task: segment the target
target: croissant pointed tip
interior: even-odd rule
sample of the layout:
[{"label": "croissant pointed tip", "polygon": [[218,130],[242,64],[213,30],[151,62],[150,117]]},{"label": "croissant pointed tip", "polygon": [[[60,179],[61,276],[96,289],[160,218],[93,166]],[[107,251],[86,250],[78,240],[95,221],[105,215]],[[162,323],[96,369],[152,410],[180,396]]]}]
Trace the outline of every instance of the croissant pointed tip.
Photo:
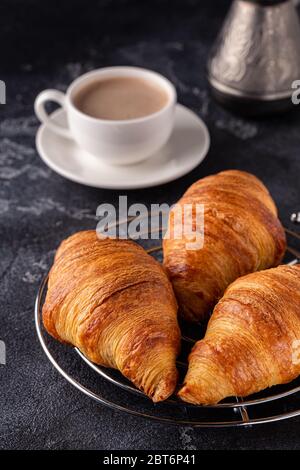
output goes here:
[{"label": "croissant pointed tip", "polygon": [[177,394],[178,397],[185,402],[190,403],[194,405],[211,405],[216,403],[200,389],[199,388],[195,388],[195,385],[191,384],[190,383],[190,387],[188,384],[184,384]]},{"label": "croissant pointed tip", "polygon": [[181,397],[182,395],[184,396],[186,390],[186,386],[184,384],[179,390],[177,394],[177,396]]},{"label": "croissant pointed tip", "polygon": [[177,382],[178,375],[177,370],[173,370],[163,377],[157,385],[151,398],[154,403],[156,403],[167,399],[174,393]]},{"label": "croissant pointed tip", "polygon": [[177,395],[181,400],[192,403],[195,403],[189,389],[187,385],[184,384],[180,390],[178,391]]}]

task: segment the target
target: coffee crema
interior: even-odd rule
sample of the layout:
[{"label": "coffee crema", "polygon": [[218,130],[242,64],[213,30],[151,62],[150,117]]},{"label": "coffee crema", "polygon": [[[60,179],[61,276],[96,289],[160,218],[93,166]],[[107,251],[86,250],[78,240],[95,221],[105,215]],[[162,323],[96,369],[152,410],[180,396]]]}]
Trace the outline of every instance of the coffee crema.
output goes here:
[{"label": "coffee crema", "polygon": [[128,120],[135,119],[147,116],[157,112],[165,106],[169,100],[169,95],[163,88],[150,80],[143,79],[136,77],[114,77],[110,78],[96,80],[82,88],[75,96],[74,101],[74,105],[83,113],[95,118],[107,120]]}]

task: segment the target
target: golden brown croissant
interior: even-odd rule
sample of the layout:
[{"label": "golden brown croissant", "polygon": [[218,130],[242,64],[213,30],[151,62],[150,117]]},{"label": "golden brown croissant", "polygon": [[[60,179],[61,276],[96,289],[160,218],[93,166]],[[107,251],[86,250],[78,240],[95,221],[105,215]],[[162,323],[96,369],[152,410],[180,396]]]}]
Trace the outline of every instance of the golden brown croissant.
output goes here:
[{"label": "golden brown croissant", "polygon": [[264,185],[254,176],[248,173],[235,170],[229,170],[202,179],[193,184],[186,192],[175,207],[175,211],[182,208],[186,204],[204,204],[204,247],[196,250],[187,249],[187,240],[185,236],[178,240],[173,234],[179,219],[174,218],[174,211],[170,212],[168,238],[164,239],[163,245],[164,255],[164,263],[173,285],[182,314],[188,321],[199,321],[206,320],[215,304],[223,294],[227,286],[237,278],[248,273],[275,266],[279,264],[283,256],[286,244],[285,233],[277,217],[277,212],[274,202]]},{"label": "golden brown croissant", "polygon": [[54,338],[78,347],[94,363],[118,369],[139,388],[155,401],[163,400],[173,393],[177,382],[176,357],[179,351],[180,333],[177,321],[177,306],[171,285],[162,267],[138,245],[131,241],[112,239],[98,239],[95,231],[82,231],[63,241],[58,250],[49,277],[47,297],[43,309],[43,320],[45,328]]},{"label": "golden brown croissant", "polygon": [[204,339],[196,343],[189,357],[189,368],[183,385],[178,395],[185,401],[197,404],[214,404],[229,396],[245,396],[255,393],[273,385],[286,383],[296,378],[300,373],[300,266],[283,266],[251,274],[237,280],[228,287],[223,297],[216,306],[209,322]]}]

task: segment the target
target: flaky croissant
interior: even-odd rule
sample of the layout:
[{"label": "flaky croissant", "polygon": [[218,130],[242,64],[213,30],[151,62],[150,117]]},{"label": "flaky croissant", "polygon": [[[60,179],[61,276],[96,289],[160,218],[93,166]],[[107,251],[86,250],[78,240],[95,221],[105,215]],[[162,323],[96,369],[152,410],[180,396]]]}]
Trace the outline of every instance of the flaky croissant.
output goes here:
[{"label": "flaky croissant", "polygon": [[172,394],[177,382],[176,358],[180,343],[180,333],[177,321],[177,306],[171,285],[162,267],[138,245],[128,240],[106,239],[99,240],[94,231],[84,231],[75,234],[62,242],[56,254],[54,264],[50,272],[47,295],[43,309],[43,322],[46,329],[54,338],[78,347],[86,357],[97,364],[118,369],[140,389],[144,391],[155,402],[165,399]]},{"label": "flaky croissant", "polygon": [[214,404],[229,396],[246,396],[260,391],[268,387],[289,382],[300,375],[300,265],[290,266],[283,265],[276,268],[250,274],[237,280],[228,287],[223,297],[216,306],[210,319],[204,339],[196,343],[189,357],[189,368],[183,385],[178,395],[184,400],[196,404]]},{"label": "flaky croissant", "polygon": [[[278,265],[283,257],[286,245],[285,233],[281,224],[277,217],[277,209],[270,195],[264,185],[254,176],[248,173],[235,170],[229,170],[202,179],[193,184],[186,192],[170,214],[168,236],[163,242],[164,264],[171,279],[182,314],[187,321],[205,321],[216,303],[223,294],[227,286],[237,278],[246,274]],[[204,204],[204,247],[199,249],[190,249],[189,242],[184,235],[181,239],[173,235],[179,220],[174,217],[175,211],[189,204],[193,207],[197,204]]]}]

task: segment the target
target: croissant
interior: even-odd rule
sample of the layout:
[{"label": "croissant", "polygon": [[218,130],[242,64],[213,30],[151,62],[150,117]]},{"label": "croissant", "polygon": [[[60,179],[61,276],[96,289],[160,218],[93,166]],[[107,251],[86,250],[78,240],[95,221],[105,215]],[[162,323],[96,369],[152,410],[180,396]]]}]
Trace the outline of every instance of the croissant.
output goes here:
[{"label": "croissant", "polygon": [[[164,264],[172,282],[182,315],[187,321],[205,321],[229,284],[239,277],[246,274],[278,265],[283,257],[286,245],[285,231],[277,217],[277,209],[270,195],[264,185],[254,176],[248,173],[235,170],[230,170],[206,177],[196,182],[189,188],[170,213],[169,220],[169,228],[163,242]],[[180,238],[174,236],[177,224],[183,222],[174,214],[190,204],[194,209],[196,204],[204,204],[204,246],[199,249],[190,249],[191,242],[184,235]],[[195,226],[195,214],[193,220]]]},{"label": "croissant", "polygon": [[155,402],[163,400],[173,393],[177,382],[176,357],[179,351],[180,341],[180,332],[177,321],[177,306],[171,284],[161,265],[145,252],[143,248],[131,241],[118,239],[98,239],[95,231],[82,231],[64,240],[58,249],[49,277],[47,294],[43,309],[43,322],[48,333],[58,340],[78,347],[86,357],[97,364],[118,369]]},{"label": "croissant", "polygon": [[226,397],[233,396],[246,396],[260,391],[268,387],[289,382],[300,375],[300,266],[283,266],[247,275],[237,280],[228,287],[223,297],[216,306],[210,319],[204,339],[196,343],[189,357],[189,368],[183,385],[178,395],[185,401],[197,404],[215,404]]}]

